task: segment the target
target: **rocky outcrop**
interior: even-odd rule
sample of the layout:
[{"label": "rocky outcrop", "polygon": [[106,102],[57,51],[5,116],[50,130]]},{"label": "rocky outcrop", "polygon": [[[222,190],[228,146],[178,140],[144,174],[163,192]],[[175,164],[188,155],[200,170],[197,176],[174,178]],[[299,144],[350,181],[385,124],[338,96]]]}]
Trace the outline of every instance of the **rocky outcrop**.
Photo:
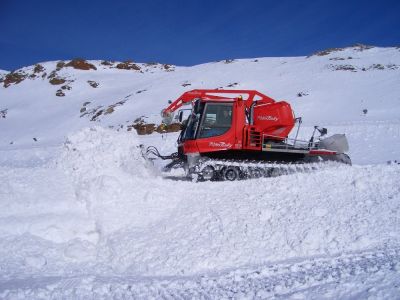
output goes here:
[{"label": "rocky outcrop", "polygon": [[18,84],[24,80],[28,77],[28,74],[22,71],[14,71],[16,72],[11,72],[5,75],[2,80],[3,84],[3,85],[6,89],[8,87],[12,84]]},{"label": "rocky outcrop", "polygon": [[138,70],[138,72],[141,68],[132,61],[126,61],[124,62],[118,63],[116,66],[117,69],[128,70]]},{"label": "rocky outcrop", "polygon": [[71,60],[69,63],[65,64],[65,67],[71,67],[75,69],[82,70],[97,70],[97,68],[92,64],[83,59],[79,58],[78,58]]}]

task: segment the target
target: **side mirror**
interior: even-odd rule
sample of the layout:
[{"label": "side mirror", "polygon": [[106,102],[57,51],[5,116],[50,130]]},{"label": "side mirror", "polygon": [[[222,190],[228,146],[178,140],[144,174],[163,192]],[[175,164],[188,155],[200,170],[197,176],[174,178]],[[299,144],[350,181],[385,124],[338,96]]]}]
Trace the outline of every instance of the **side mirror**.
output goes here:
[{"label": "side mirror", "polygon": [[183,119],[183,111],[181,111],[183,110],[179,111],[178,118],[179,122],[181,123]]}]

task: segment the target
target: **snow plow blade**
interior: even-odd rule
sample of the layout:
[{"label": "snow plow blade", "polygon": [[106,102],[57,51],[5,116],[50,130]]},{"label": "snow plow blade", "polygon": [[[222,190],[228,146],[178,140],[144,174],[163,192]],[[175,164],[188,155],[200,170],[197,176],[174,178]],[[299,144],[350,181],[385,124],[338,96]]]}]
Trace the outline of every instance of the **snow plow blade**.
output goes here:
[{"label": "snow plow blade", "polygon": [[331,136],[321,140],[319,146],[322,149],[331,150],[340,153],[344,153],[348,151],[349,147],[347,139],[345,135],[346,134],[335,134]]}]

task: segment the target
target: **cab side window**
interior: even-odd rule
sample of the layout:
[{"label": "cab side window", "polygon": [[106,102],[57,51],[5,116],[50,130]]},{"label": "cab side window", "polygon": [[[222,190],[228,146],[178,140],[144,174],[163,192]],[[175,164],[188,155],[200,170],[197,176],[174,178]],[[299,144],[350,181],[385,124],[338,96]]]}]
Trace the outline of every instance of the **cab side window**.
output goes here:
[{"label": "cab side window", "polygon": [[231,128],[232,122],[232,111],[233,103],[208,103],[206,106],[199,134],[199,138],[203,138],[221,135],[225,133]]}]

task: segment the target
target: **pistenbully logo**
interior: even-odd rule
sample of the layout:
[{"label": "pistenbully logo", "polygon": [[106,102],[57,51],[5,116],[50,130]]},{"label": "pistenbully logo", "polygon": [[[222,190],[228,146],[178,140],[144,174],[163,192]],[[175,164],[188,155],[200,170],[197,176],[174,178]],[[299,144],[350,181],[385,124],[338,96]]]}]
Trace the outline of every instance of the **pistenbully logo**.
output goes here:
[{"label": "pistenbully logo", "polygon": [[211,147],[226,148],[231,148],[232,146],[232,144],[224,142],[210,142],[209,145]]},{"label": "pistenbully logo", "polygon": [[268,115],[269,116],[258,116],[257,119],[263,121],[276,121],[274,122],[278,121],[278,118],[276,116],[272,116]]}]

